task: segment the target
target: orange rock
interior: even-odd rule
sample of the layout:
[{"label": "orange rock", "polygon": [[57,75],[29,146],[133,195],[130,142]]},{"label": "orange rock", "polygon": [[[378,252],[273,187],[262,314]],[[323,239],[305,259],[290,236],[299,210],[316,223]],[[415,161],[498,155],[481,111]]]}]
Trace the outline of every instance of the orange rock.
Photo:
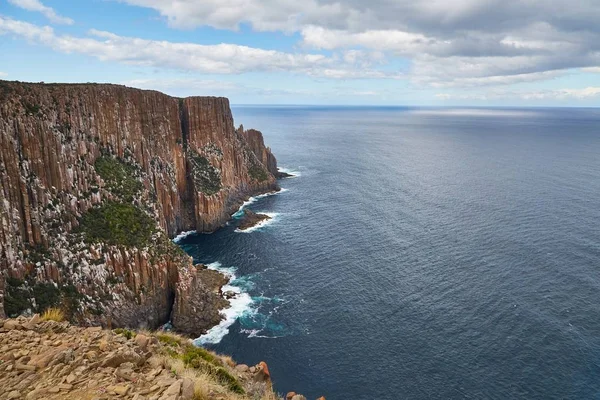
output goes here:
[{"label": "orange rock", "polygon": [[321,397],[316,400],[325,400],[327,399],[323,396],[321,396]]},{"label": "orange rock", "polygon": [[286,400],[290,400],[297,394],[294,392],[288,392],[286,396]]},{"label": "orange rock", "polygon": [[266,363],[267,362],[261,361],[259,364],[259,365],[261,368],[263,373],[266,377],[270,379],[270,375],[268,367]]}]

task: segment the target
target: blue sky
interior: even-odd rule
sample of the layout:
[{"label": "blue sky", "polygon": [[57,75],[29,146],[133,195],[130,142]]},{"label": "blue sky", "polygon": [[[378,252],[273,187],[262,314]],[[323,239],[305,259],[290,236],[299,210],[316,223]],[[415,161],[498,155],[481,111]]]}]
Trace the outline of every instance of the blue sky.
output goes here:
[{"label": "blue sky", "polygon": [[0,0],[0,79],[40,82],[108,82],[161,91],[178,96],[203,95],[227,96],[236,104],[464,105],[495,106],[600,106],[600,4],[597,0],[514,0],[340,0],[174,0]]}]

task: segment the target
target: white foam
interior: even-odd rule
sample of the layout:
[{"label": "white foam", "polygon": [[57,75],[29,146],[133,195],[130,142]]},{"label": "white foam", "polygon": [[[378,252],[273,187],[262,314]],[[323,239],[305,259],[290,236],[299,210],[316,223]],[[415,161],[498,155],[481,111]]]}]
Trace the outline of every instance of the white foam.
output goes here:
[{"label": "white foam", "polygon": [[178,243],[185,238],[190,235],[196,233],[196,231],[194,230],[189,230],[191,231],[182,232],[175,237],[172,241],[175,243]]},{"label": "white foam", "polygon": [[240,332],[247,334],[249,339],[250,338],[254,338],[273,339],[279,338],[282,336],[272,336],[260,335],[261,332],[262,334],[263,329],[244,329]]},{"label": "white foam", "polygon": [[276,221],[276,220],[279,215],[279,213],[260,212],[260,214],[262,214],[266,215],[270,217],[270,219],[265,219],[260,221],[260,222],[253,226],[249,228],[244,230],[240,230],[239,228],[236,228],[235,232],[238,233],[250,233],[255,231]]},{"label": "white foam", "polygon": [[220,262],[215,262],[207,264],[207,268],[218,271],[227,276],[229,280],[228,284],[224,285],[222,289],[223,293],[230,292],[236,293],[233,297],[229,299],[230,307],[220,311],[224,317],[218,325],[213,327],[205,334],[196,339],[194,342],[200,345],[209,344],[215,344],[220,342],[229,332],[229,327],[240,317],[255,312],[251,306],[254,302],[248,293],[243,292],[241,288],[230,284],[236,279],[235,268],[223,268]]},{"label": "white foam", "polygon": [[276,191],[263,194],[251,197],[242,204],[236,213],[235,213],[231,216],[235,218],[242,216],[243,214],[243,210],[248,206],[254,203],[260,199],[270,196],[279,194],[287,192],[290,189],[282,188],[278,191]]},{"label": "white foam", "polygon": [[279,167],[278,170],[280,172],[285,173],[291,175],[291,176],[284,178],[293,178],[301,176],[301,172],[297,170],[283,167]]}]

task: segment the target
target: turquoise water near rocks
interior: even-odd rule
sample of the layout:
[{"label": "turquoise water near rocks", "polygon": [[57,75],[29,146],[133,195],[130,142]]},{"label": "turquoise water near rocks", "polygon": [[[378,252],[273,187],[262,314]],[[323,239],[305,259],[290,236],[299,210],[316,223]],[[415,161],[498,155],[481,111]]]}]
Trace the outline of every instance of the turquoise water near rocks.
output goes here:
[{"label": "turquoise water near rocks", "polygon": [[233,107],[236,123],[262,130],[281,165],[299,176],[281,181],[284,192],[256,199],[246,206],[254,211],[272,213],[273,221],[249,233],[236,232],[236,220],[212,235],[191,235],[179,242],[195,259],[232,275],[231,287],[238,293],[227,323],[199,339],[205,345],[250,365],[264,360],[269,364],[278,392],[299,391],[311,399],[324,394],[329,399],[600,399],[600,111],[595,109],[455,109],[304,107],[264,107]]}]

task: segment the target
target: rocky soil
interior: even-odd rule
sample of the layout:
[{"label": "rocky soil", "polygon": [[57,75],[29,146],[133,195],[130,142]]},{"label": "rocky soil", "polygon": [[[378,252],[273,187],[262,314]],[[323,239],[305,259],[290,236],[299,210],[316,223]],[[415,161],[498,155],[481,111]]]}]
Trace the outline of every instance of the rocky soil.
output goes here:
[{"label": "rocky soil", "polygon": [[23,317],[0,321],[0,400],[11,399],[47,399],[51,400],[66,399],[89,400],[98,399],[167,400],[267,400],[306,400],[304,396],[291,392],[284,397],[272,393],[270,372],[265,361],[253,366],[237,364],[228,357],[217,355],[192,345],[188,339],[164,332],[136,332],[120,329],[104,330],[99,327],[82,327],[72,326],[67,322],[44,321],[37,314],[29,319]]}]

